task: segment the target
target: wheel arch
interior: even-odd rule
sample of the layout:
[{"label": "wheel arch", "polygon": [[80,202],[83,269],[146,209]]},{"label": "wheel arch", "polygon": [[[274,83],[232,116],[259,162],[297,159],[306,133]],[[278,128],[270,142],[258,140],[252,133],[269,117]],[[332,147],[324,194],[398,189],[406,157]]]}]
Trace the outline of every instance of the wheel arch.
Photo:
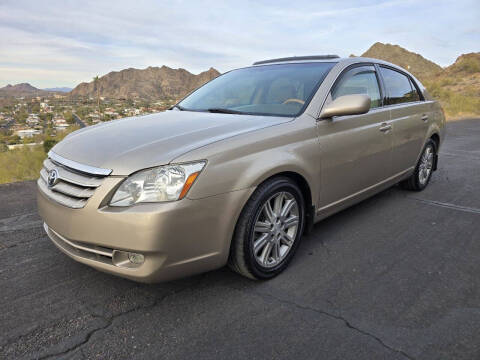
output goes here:
[{"label": "wheel arch", "polygon": [[435,144],[435,151],[433,165],[433,171],[435,171],[437,170],[438,160],[438,152],[440,145],[440,137],[438,133],[434,132],[430,137],[429,139],[431,139]]},{"label": "wheel arch", "polygon": [[277,177],[284,177],[288,178],[294,182],[300,189],[302,193],[304,199],[305,207],[305,223],[304,230],[307,234],[310,231],[313,225],[315,212],[315,207],[312,193],[312,189],[310,184],[306,177],[297,171],[291,170],[279,170],[279,171],[264,177],[258,182],[257,187],[265,182]]},{"label": "wheel arch", "polygon": [[430,139],[431,139],[435,142],[437,149],[437,151],[440,145],[440,137],[438,133],[434,132],[435,133],[431,134]]}]

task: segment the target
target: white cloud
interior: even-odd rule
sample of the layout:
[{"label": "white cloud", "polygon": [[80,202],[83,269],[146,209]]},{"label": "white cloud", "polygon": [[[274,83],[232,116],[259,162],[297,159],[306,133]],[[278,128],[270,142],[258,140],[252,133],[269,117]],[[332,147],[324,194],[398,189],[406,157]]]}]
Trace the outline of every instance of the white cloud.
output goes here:
[{"label": "white cloud", "polygon": [[[421,3],[399,0],[380,2],[371,1],[323,2],[300,1],[293,3],[286,0],[268,1],[162,1],[150,0],[90,1],[74,2],[55,0],[47,2],[18,0],[3,2],[0,6],[0,65],[2,69],[0,85],[17,82],[27,76],[34,76],[30,81],[37,86],[75,85],[82,81],[88,81],[95,75],[130,67],[144,68],[150,66],[182,67],[197,73],[213,66],[222,71],[250,64],[254,61],[272,57],[326,53],[337,53],[342,56],[363,52],[375,41],[397,43],[444,65],[452,62],[460,52],[480,50],[473,48],[479,44],[479,33],[471,30],[477,28],[476,17],[471,14],[479,11],[480,5],[474,0],[462,0],[452,4],[447,1],[425,1]],[[436,20],[425,22],[425,18],[431,18]]]}]

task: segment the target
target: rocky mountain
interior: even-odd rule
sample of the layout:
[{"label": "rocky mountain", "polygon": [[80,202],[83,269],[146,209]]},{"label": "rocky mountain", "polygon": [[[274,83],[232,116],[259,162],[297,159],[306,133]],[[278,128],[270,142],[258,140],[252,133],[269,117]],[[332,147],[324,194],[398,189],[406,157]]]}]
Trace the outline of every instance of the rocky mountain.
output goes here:
[{"label": "rocky mountain", "polygon": [[70,96],[75,97],[93,97],[97,96],[97,85],[99,88],[100,97],[114,98],[118,99],[125,98],[164,99],[177,99],[181,98],[194,89],[208,81],[216,77],[220,74],[216,69],[212,68],[197,75],[191,73],[184,69],[173,69],[166,66],[160,67],[149,67],[145,69],[137,69],[131,68],[116,72],[111,72],[99,78],[97,84],[93,81],[86,83],[81,83],[71,91]]},{"label": "rocky mountain", "polygon": [[476,116],[480,115],[480,52],[460,55],[453,64],[447,67],[441,72],[424,80],[424,84],[427,88],[431,95],[440,100],[446,113],[451,117],[463,117]]},{"label": "rocky mountain", "polygon": [[398,65],[408,70],[420,80],[424,84],[431,95],[440,101],[446,113],[449,118],[476,116],[480,115],[480,52],[465,54],[459,56],[453,64],[444,68],[424,58],[420,55],[409,51],[397,45],[385,44],[376,42],[361,56],[381,59]]},{"label": "rocky mountain", "polygon": [[12,85],[8,84],[7,86],[0,88],[0,97],[19,97],[40,96],[45,96],[50,94],[48,91],[42,90],[34,87],[28,83],[19,83],[21,84]]},{"label": "rocky mountain", "polygon": [[470,95],[472,94],[480,97],[480,52],[475,53],[463,54],[456,59],[455,63],[447,67],[443,71],[428,79],[431,82],[440,82],[442,87],[450,90],[456,93],[466,95]]},{"label": "rocky mountain", "polygon": [[363,57],[367,57],[381,59],[395,64],[404,68],[409,71],[421,80],[432,76],[442,72],[444,70],[440,66],[418,54],[409,51],[397,45],[385,44],[378,42],[370,47],[366,52],[362,54]]}]

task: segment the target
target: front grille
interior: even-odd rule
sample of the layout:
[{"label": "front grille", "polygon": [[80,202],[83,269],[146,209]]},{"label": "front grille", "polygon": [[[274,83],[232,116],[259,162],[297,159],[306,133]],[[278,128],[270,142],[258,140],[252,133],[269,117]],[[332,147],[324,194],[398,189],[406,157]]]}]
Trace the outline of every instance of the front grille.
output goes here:
[{"label": "front grille", "polygon": [[[83,208],[89,199],[94,193],[96,188],[102,184],[104,175],[95,175],[81,171],[76,170],[50,158],[44,161],[40,174],[40,177],[37,182],[40,189],[46,196],[64,206],[76,209]],[[58,175],[56,184],[52,186],[48,186],[48,180],[49,172],[55,168]],[[57,160],[60,157],[56,156]]]}]

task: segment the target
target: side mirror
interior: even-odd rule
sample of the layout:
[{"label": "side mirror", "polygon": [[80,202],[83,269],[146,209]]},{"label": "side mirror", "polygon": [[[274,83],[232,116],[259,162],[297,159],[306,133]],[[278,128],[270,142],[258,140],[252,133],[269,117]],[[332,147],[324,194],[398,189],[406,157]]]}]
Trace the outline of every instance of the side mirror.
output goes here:
[{"label": "side mirror", "polygon": [[334,116],[355,115],[367,113],[369,111],[371,104],[371,99],[368,95],[358,94],[348,95],[341,96],[336,99],[324,107],[324,108],[320,114],[319,119],[331,118]]}]

